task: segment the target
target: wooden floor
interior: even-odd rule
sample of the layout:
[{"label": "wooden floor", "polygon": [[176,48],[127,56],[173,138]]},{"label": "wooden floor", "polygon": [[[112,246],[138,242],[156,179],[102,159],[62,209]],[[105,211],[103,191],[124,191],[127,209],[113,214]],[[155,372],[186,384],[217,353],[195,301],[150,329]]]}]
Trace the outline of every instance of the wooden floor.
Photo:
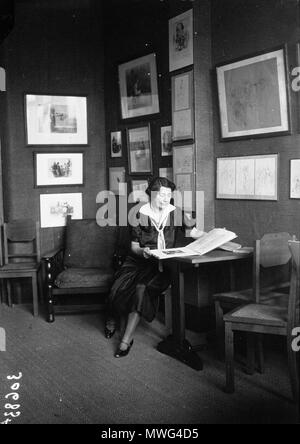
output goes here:
[{"label": "wooden floor", "polygon": [[107,341],[103,335],[103,319],[101,314],[65,315],[57,316],[55,324],[47,324],[43,317],[34,318],[26,307],[0,305],[0,327],[5,328],[7,336],[7,351],[0,353],[0,423],[4,420],[6,394],[11,392],[7,375],[22,373],[19,404],[21,415],[12,421],[16,424],[194,424],[247,423],[297,423],[296,407],[292,404],[285,355],[271,351],[266,354],[266,374],[249,376],[238,369],[236,380],[237,389],[235,395],[228,395],[223,392],[224,380],[224,364],[216,359],[213,347],[209,343],[207,351],[201,353],[204,363],[204,371],[198,372],[173,359],[158,352],[155,347],[165,333],[163,325],[156,321],[150,325],[145,323],[139,326],[131,352],[125,359],[115,359],[113,354],[117,344],[117,337]]}]

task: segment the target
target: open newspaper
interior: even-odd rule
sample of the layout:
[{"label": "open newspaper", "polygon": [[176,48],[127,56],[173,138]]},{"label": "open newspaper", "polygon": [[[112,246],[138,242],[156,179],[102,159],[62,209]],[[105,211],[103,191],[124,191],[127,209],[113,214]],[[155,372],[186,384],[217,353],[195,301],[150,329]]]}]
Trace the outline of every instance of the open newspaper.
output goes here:
[{"label": "open newspaper", "polygon": [[238,236],[233,232],[229,231],[225,229],[216,228],[207,233],[204,233],[196,240],[185,247],[172,248],[168,249],[158,250],[151,250],[151,255],[159,259],[168,259],[178,257],[185,257],[189,256],[202,255],[207,253],[219,247],[236,238]]}]

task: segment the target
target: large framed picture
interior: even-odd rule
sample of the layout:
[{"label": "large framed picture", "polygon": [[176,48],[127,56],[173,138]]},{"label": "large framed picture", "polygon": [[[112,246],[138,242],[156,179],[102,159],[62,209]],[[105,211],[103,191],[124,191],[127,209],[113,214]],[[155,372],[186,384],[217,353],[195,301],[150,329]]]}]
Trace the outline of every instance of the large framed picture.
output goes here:
[{"label": "large framed picture", "polygon": [[27,145],[87,145],[88,141],[87,120],[87,98],[82,96],[63,96],[41,95],[25,94],[26,125]]},{"label": "large framed picture", "polygon": [[40,194],[40,216],[41,228],[56,227],[64,226],[66,223],[66,217],[70,215],[74,219],[82,219],[82,193],[62,193],[58,194]]},{"label": "large framed picture", "polygon": [[129,168],[129,174],[152,174],[152,153],[151,144],[150,123],[146,126],[127,129],[128,156]]},{"label": "large framed picture", "polygon": [[116,132],[111,132],[111,157],[113,158],[122,157],[122,132],[120,131],[114,131]]},{"label": "large framed picture", "polygon": [[288,133],[290,129],[286,67],[285,48],[276,50],[240,60],[217,67],[217,76],[221,130],[221,139],[229,139],[282,134]]},{"label": "large framed picture", "polygon": [[173,76],[171,81],[172,93],[172,126],[173,132],[172,137],[173,141],[179,141],[187,139],[194,139],[194,111],[193,88],[193,71],[189,71]]},{"label": "large framed picture", "polygon": [[296,199],[300,199],[300,159],[291,159],[290,164],[290,198]]},{"label": "large framed picture", "polygon": [[175,200],[175,204],[180,207],[184,208],[184,210],[191,211],[195,210],[195,155],[194,151],[195,149],[194,144],[187,144],[179,146],[179,145],[173,147],[173,175],[177,193],[174,194]]},{"label": "large framed picture", "polygon": [[169,20],[169,72],[174,71],[193,64],[193,10],[191,9]]},{"label": "large framed picture", "polygon": [[119,81],[121,104],[121,111],[122,119],[126,119],[153,114],[159,113],[159,102],[157,78],[156,55],[152,53],[129,62],[119,65]]},{"label": "large framed picture", "polygon": [[34,155],[35,179],[35,187],[50,186],[83,185],[83,152],[69,153],[54,152],[48,153],[36,153]]},{"label": "large framed picture", "polygon": [[109,190],[113,192],[117,195],[125,195],[126,193],[126,171],[124,167],[112,167],[110,168],[109,169]]},{"label": "large framed picture", "polygon": [[217,193],[216,197],[219,199],[234,199],[267,200],[277,200],[278,188],[278,154],[248,156],[217,158]]}]

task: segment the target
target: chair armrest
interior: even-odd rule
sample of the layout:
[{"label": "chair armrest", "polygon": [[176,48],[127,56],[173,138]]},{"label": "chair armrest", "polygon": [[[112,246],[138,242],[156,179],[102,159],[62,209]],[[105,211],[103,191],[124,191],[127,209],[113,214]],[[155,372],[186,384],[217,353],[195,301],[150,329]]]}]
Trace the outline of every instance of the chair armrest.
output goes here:
[{"label": "chair armrest", "polygon": [[64,248],[61,247],[50,251],[45,254],[43,254],[42,259],[47,261],[52,259],[57,255],[64,252]]},{"label": "chair armrest", "polygon": [[45,269],[46,285],[52,287],[53,285],[55,280],[59,273],[63,271],[64,270],[63,261],[64,253],[64,249],[62,248],[58,248],[60,249],[54,250],[44,255],[43,254],[42,260],[44,264]]}]

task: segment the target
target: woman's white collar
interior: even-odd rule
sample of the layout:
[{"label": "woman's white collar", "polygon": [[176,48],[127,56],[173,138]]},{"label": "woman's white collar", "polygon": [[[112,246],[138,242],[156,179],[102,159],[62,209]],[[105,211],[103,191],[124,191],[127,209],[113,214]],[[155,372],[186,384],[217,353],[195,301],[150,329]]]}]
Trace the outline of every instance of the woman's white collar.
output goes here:
[{"label": "woman's white collar", "polygon": [[[151,207],[150,203],[148,203],[146,204],[140,208],[140,213],[144,215],[148,216],[154,219],[155,221],[157,218],[157,213],[155,213]],[[171,204],[170,204],[164,209],[162,214],[165,216],[166,214],[170,214],[172,212],[177,208]]]}]

